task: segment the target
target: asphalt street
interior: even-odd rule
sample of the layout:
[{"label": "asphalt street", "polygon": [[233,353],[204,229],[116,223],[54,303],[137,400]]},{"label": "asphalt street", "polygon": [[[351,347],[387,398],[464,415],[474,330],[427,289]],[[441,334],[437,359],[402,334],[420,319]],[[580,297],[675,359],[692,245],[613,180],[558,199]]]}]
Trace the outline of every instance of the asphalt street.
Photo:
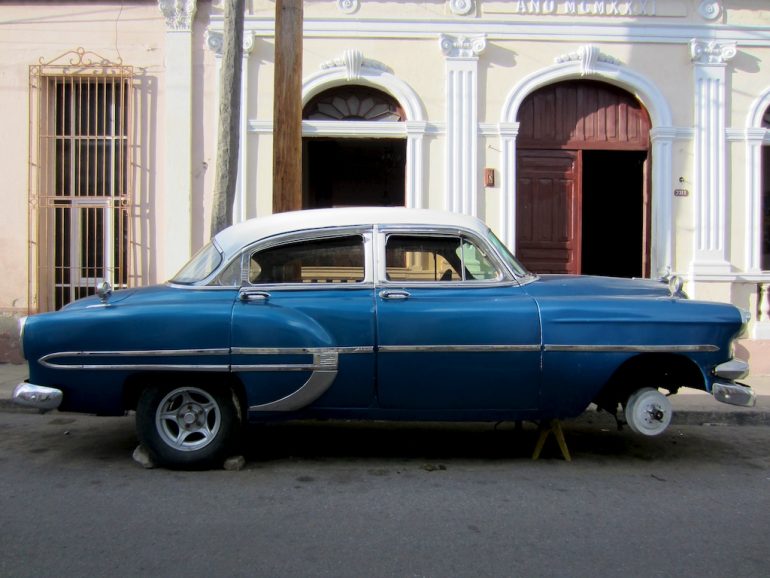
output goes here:
[{"label": "asphalt street", "polygon": [[136,442],[131,417],[105,418],[72,414],[0,411],[0,576],[216,576],[443,577],[485,576],[570,577],[753,577],[767,575],[770,558],[770,428],[757,426],[673,426],[658,438],[647,438],[586,421],[565,423],[565,432],[574,460],[567,463],[551,443],[537,462],[530,459],[537,429],[516,430],[513,426],[323,423],[266,426],[248,431],[245,467],[239,471],[180,472],[142,468],[130,458]]},{"label": "asphalt street", "polygon": [[440,577],[487,576],[652,577],[661,576],[734,577],[767,575],[770,554],[770,378],[748,379],[760,395],[757,408],[734,408],[697,393],[674,396],[676,411],[673,425],[658,438],[643,438],[617,426],[606,413],[589,412],[563,425],[573,462],[566,462],[551,439],[536,462],[531,455],[539,433],[533,424],[447,424],[316,422],[250,427],[244,438],[245,465],[238,471],[181,472],[143,468],[131,458],[137,443],[132,416],[109,418],[54,412],[43,414],[10,405],[12,387],[27,376],[25,366],[0,366],[0,576],[225,576]]}]

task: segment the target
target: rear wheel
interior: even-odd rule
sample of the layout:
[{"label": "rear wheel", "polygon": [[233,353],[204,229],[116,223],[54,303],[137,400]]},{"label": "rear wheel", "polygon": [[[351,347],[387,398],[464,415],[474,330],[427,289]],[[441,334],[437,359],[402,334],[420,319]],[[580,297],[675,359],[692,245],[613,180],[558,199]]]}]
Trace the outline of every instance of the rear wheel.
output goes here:
[{"label": "rear wheel", "polygon": [[655,388],[643,388],[633,393],[628,399],[625,405],[625,419],[632,431],[647,436],[655,436],[664,432],[670,423],[672,415],[672,407],[668,398]]},{"label": "rear wheel", "polygon": [[151,385],[142,392],[137,405],[136,427],[139,440],[148,450],[154,461],[160,465],[175,468],[196,468],[220,466],[231,450],[240,428],[240,419],[236,400],[231,389],[188,386],[169,386]]}]

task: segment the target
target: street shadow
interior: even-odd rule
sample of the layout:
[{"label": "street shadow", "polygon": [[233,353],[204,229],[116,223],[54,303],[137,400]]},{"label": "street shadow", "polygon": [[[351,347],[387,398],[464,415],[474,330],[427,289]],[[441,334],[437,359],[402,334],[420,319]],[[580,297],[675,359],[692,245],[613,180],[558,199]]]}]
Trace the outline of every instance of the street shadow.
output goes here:
[{"label": "street shadow", "polygon": [[[297,422],[249,426],[244,436],[244,456],[248,463],[261,463],[285,460],[375,460],[424,461],[429,462],[531,460],[540,432],[536,424],[527,422],[518,426],[512,422],[455,424],[451,423],[391,423],[379,422],[331,421],[327,422]],[[690,434],[684,436],[679,428],[672,428],[660,436],[652,438],[637,435],[626,428],[620,430],[612,417],[583,419],[562,423],[566,444],[573,460],[587,459],[593,462],[605,460],[687,460],[691,458],[703,458],[704,443]],[[548,435],[539,460],[565,460],[553,435]],[[709,437],[707,446],[720,453],[720,444]]]}]

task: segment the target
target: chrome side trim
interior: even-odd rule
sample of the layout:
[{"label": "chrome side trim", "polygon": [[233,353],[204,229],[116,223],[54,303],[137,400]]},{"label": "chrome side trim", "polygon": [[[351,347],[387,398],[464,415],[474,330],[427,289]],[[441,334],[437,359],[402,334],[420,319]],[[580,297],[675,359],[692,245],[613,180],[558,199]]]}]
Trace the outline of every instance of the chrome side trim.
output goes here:
[{"label": "chrome side trim", "polygon": [[400,353],[409,352],[521,352],[533,351],[556,352],[669,352],[673,353],[680,352],[711,352],[720,350],[716,345],[556,345],[523,344],[519,345],[384,345],[378,347],[378,351],[387,353],[392,352]]},{"label": "chrome side trim", "polygon": [[715,345],[705,344],[681,345],[611,345],[607,344],[601,345],[557,345],[547,344],[543,346],[543,350],[547,352],[669,352],[673,353],[686,352],[712,352],[719,351],[719,347]]},{"label": "chrome side trim", "polygon": [[299,410],[311,404],[323,395],[333,383],[337,375],[338,357],[337,352],[314,353],[313,364],[313,372],[305,383],[294,392],[280,399],[267,403],[250,406],[248,411],[279,411],[286,412]]},{"label": "chrome side trim", "polygon": [[91,359],[109,357],[178,357],[201,356],[225,356],[230,354],[229,349],[192,349],[188,350],[146,350],[124,351],[75,351],[51,353],[40,358],[39,363],[45,367],[53,369],[76,370],[167,370],[226,371],[230,365],[186,364],[68,364],[51,362],[54,360],[64,358]]},{"label": "chrome side trim", "polygon": [[280,348],[260,347],[233,347],[231,351],[233,355],[292,355],[329,353],[348,354],[373,353],[375,348],[371,346],[347,346],[345,347],[299,347],[295,348],[287,347]]},{"label": "chrome side trim", "polygon": [[64,358],[89,359],[112,357],[178,357],[201,356],[226,356],[231,354],[230,349],[151,350],[129,351],[82,351],[60,352],[45,355],[38,360],[40,364],[50,369],[73,370],[169,371],[247,372],[252,371],[316,371],[328,368],[327,355],[334,355],[334,366],[336,370],[337,354],[347,354],[374,353],[374,346],[350,346],[346,347],[286,348],[233,348],[232,355],[314,355],[314,363],[288,364],[193,364],[148,363],[138,364],[56,363],[52,360]]},{"label": "chrome side trim", "polygon": [[431,352],[501,352],[524,351],[540,351],[541,347],[539,344],[523,344],[521,345],[385,345],[377,347],[379,352],[390,353]]}]

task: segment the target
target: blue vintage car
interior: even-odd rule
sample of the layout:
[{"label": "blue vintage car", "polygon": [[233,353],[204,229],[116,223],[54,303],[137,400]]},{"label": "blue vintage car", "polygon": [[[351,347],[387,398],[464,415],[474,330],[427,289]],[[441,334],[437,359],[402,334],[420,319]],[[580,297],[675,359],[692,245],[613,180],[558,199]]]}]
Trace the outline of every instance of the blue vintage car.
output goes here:
[{"label": "blue vintage car", "polygon": [[735,383],[749,371],[746,363],[733,357],[733,342],[745,329],[749,316],[732,305],[688,300],[677,282],[534,274],[527,271],[481,221],[467,216],[427,210],[367,208],[321,210],[279,214],[242,223],[219,233],[166,285],[111,292],[109,286],[54,313],[31,316],[22,323],[22,347],[30,369],[29,383],[20,384],[13,395],[18,403],[43,408],[118,416],[135,409],[138,438],[156,462],[172,467],[195,467],[220,463],[233,448],[243,422],[316,418],[399,420],[547,420],[578,416],[592,401],[644,436],[664,432],[672,415],[667,395],[686,387],[709,391],[718,401],[752,406],[755,396],[749,387]]}]

